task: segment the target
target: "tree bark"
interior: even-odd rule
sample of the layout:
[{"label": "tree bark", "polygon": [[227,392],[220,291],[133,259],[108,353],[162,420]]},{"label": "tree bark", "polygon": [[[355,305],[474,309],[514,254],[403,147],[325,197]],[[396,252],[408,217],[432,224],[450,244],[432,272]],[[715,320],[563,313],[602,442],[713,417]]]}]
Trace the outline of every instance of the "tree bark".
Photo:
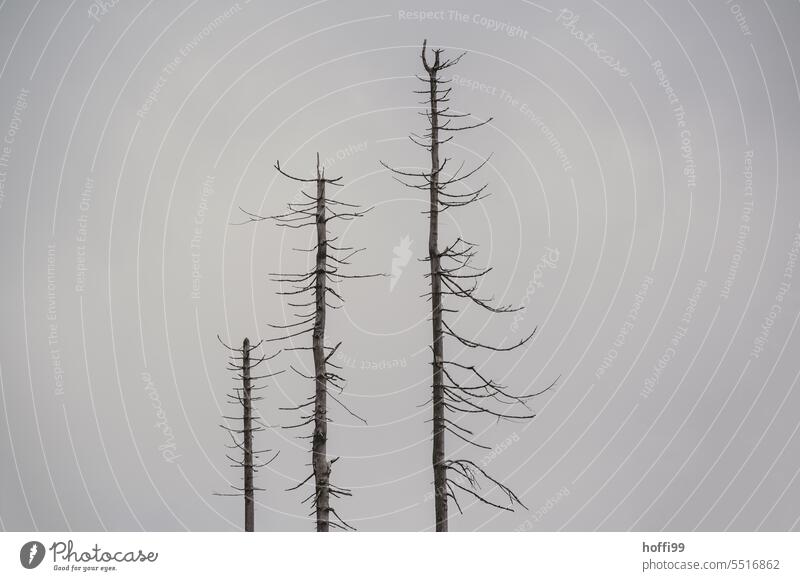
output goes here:
[{"label": "tree bark", "polygon": [[250,360],[250,341],[246,337],[243,342],[242,353],[243,403],[243,436],[244,458],[244,488],[245,510],[245,532],[254,532],[254,494],[253,471],[254,466],[253,455],[252,412]]},{"label": "tree bark", "polygon": [[439,58],[437,53],[436,59],[437,63],[429,70],[431,141],[430,207],[429,222],[429,241],[428,245],[431,281],[433,361],[432,370],[433,442],[432,458],[434,477],[436,532],[446,532],[448,528],[448,509],[445,455],[445,415],[443,377],[443,350],[441,276],[438,243],[439,187],[439,165],[437,77],[436,67]]},{"label": "tree bark", "polygon": [[321,532],[329,532],[329,515],[330,465],[327,460],[327,387],[324,342],[326,315],[326,303],[325,305],[327,249],[325,211],[325,183],[319,167],[319,155],[317,155],[317,188],[316,221],[317,236],[315,298],[316,307],[312,346],[315,371],[315,396],[314,429],[312,444],[312,462],[315,480],[316,508],[316,531]]}]

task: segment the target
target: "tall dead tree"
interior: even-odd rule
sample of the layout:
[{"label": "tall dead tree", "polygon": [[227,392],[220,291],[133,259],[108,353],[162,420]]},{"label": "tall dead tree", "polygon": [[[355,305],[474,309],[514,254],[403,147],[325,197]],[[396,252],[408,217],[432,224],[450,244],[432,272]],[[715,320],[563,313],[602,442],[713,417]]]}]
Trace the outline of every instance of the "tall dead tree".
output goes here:
[{"label": "tall dead tree", "polygon": [[[272,449],[254,450],[254,432],[264,431],[265,425],[256,410],[254,414],[254,402],[263,398],[252,394],[254,390],[258,391],[267,386],[254,386],[252,382],[279,375],[283,371],[254,376],[253,371],[257,366],[275,357],[278,353],[268,357],[253,357],[252,353],[261,346],[262,341],[252,347],[249,340],[245,336],[241,348],[234,348],[226,345],[218,335],[219,341],[231,352],[227,369],[235,374],[233,378],[240,386],[234,387],[233,392],[228,394],[228,402],[241,410],[241,416],[222,416],[230,425],[220,425],[231,437],[232,443],[226,447],[241,453],[241,457],[225,456],[232,462],[231,467],[241,468],[243,472],[243,487],[232,486],[236,493],[214,493],[220,496],[244,496],[244,510],[245,532],[254,532],[254,518],[255,492],[265,490],[254,485],[254,477],[258,469],[269,464],[278,456],[279,451],[263,462],[258,461],[262,454],[270,454]],[[231,427],[230,422],[241,422],[241,428]]]},{"label": "tall dead tree", "polygon": [[[471,170],[464,170],[464,162],[452,170],[451,158],[441,156],[441,146],[452,140],[457,132],[474,129],[489,123],[492,119],[472,122],[470,114],[450,109],[451,80],[442,78],[442,73],[457,64],[465,53],[451,59],[443,59],[441,49],[433,50],[433,61],[429,61],[426,40],[422,47],[421,59],[426,75],[417,77],[426,87],[414,93],[425,95],[423,114],[427,120],[426,132],[421,135],[412,133],[409,139],[430,153],[430,170],[408,171],[384,164],[405,187],[429,192],[429,229],[428,252],[430,291],[424,295],[431,303],[432,343],[432,396],[428,402],[432,404],[432,457],[436,531],[448,531],[448,500],[452,499],[461,512],[457,491],[498,509],[512,510],[515,504],[523,505],[515,493],[469,459],[447,458],[444,436],[448,433],[475,447],[487,450],[492,449],[476,441],[473,432],[458,423],[470,414],[484,414],[497,419],[522,420],[534,418],[526,402],[551,388],[555,383],[536,394],[513,395],[502,385],[484,376],[476,365],[446,359],[444,351],[446,337],[466,348],[494,352],[511,351],[527,343],[535,333],[509,346],[484,344],[461,334],[443,319],[445,313],[459,313],[468,303],[491,313],[506,313],[520,310],[509,306],[491,306],[492,298],[483,298],[476,292],[481,280],[492,268],[474,266],[472,262],[477,253],[477,245],[459,237],[440,250],[439,218],[442,212],[474,204],[486,197],[487,184],[477,187],[470,186],[469,181],[488,161],[488,157]],[[497,489],[503,500],[496,503],[482,490],[482,480]],[[515,406],[521,406],[525,409],[517,413]],[[463,187],[463,191],[453,192],[456,187]]]},{"label": "tall dead tree", "polygon": [[[328,413],[328,397],[356,419],[366,424],[365,420],[353,412],[330,391],[329,386],[342,393],[344,378],[330,369],[342,369],[330,360],[342,342],[332,346],[325,344],[327,308],[336,309],[343,307],[344,301],[337,287],[344,279],[367,278],[378,275],[358,275],[341,272],[341,268],[350,265],[349,259],[365,249],[336,246],[337,237],[329,237],[328,223],[334,220],[352,220],[363,216],[369,209],[361,211],[360,206],[332,199],[326,195],[326,186],[342,186],[341,178],[326,178],[317,153],[315,177],[301,178],[286,173],[276,161],[275,169],[282,175],[297,182],[314,184],[316,188],[315,196],[301,190],[302,201],[288,203],[288,212],[272,216],[262,216],[242,210],[248,217],[248,221],[273,220],[278,226],[293,229],[310,228],[314,230],[315,243],[310,249],[294,249],[312,255],[314,259],[308,270],[300,273],[271,273],[275,282],[290,285],[290,290],[282,290],[279,294],[294,297],[288,304],[301,311],[293,315],[300,320],[287,324],[270,326],[288,333],[271,341],[291,340],[311,333],[311,346],[294,346],[284,350],[311,350],[313,355],[314,375],[305,374],[292,366],[290,368],[303,378],[313,381],[315,391],[303,403],[283,409],[303,412],[300,423],[285,427],[296,428],[313,425],[311,452],[311,475],[289,490],[298,489],[313,477],[315,489],[303,502],[310,501],[318,532],[328,532],[331,526],[343,529],[354,529],[342,519],[330,503],[330,497],[351,496],[351,490],[331,484],[331,467],[339,458],[327,459],[328,424],[331,420]],[[332,514],[337,520],[331,521]]]}]

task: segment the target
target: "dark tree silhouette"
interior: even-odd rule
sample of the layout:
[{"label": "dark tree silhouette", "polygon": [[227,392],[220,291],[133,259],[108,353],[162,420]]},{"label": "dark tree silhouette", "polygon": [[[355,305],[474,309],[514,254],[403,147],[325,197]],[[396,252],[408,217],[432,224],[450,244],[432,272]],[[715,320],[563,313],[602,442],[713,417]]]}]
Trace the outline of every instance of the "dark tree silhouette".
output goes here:
[{"label": "dark tree silhouette", "polygon": [[[330,361],[342,342],[332,346],[325,344],[327,309],[339,309],[345,304],[337,286],[345,279],[366,278],[380,275],[361,275],[344,273],[341,269],[350,265],[349,260],[364,249],[336,246],[337,237],[329,238],[328,223],[334,220],[351,220],[361,217],[372,208],[361,210],[360,206],[332,199],[326,196],[326,186],[342,186],[341,177],[331,179],[326,178],[317,153],[316,174],[313,178],[300,178],[286,173],[276,161],[275,169],[283,176],[301,183],[313,183],[316,187],[316,196],[301,191],[303,201],[288,203],[288,212],[272,216],[262,216],[242,210],[248,217],[247,221],[273,220],[278,226],[294,229],[314,228],[316,243],[310,249],[294,249],[315,256],[313,264],[307,271],[298,273],[271,273],[274,281],[291,286],[289,290],[282,290],[279,294],[291,297],[289,304],[300,312],[294,314],[299,320],[291,324],[269,326],[285,331],[285,335],[268,341],[284,341],[311,334],[311,346],[294,346],[284,350],[312,350],[315,375],[311,376],[291,367],[293,371],[304,378],[314,382],[314,393],[301,404],[283,409],[302,412],[301,421],[286,428],[298,428],[313,424],[311,473],[307,478],[288,490],[297,489],[313,478],[316,488],[303,502],[311,501],[317,532],[328,532],[331,526],[344,530],[353,528],[342,519],[330,503],[330,497],[351,496],[351,490],[331,484],[331,467],[339,458],[327,459],[327,425],[331,420],[328,414],[328,397],[353,417],[366,424],[365,420],[349,409],[328,387],[334,387],[341,395],[345,379],[335,371],[342,368]],[[331,521],[331,514],[337,520]]]},{"label": "dark tree silhouette", "polygon": [[[250,532],[254,531],[254,511],[255,491],[265,490],[254,485],[254,476],[258,469],[269,464],[278,456],[279,451],[263,462],[259,461],[261,455],[272,453],[270,449],[254,450],[254,432],[264,431],[265,425],[257,411],[254,412],[253,402],[264,398],[253,395],[253,390],[262,390],[265,386],[254,387],[252,382],[279,375],[283,371],[254,376],[253,371],[258,365],[275,357],[278,353],[268,357],[253,357],[252,352],[261,346],[262,341],[252,347],[248,338],[244,339],[241,349],[226,345],[218,335],[219,341],[231,352],[227,369],[235,374],[233,378],[237,383],[241,382],[241,387],[234,387],[233,392],[228,394],[228,403],[235,405],[241,409],[241,416],[222,416],[230,425],[220,425],[230,436],[232,444],[225,446],[231,450],[238,450],[242,456],[234,458],[231,454],[226,454],[232,466],[243,469],[243,487],[232,486],[236,493],[214,493],[220,496],[244,496],[245,531]],[[241,429],[231,427],[229,422],[241,422]]]},{"label": "dark tree silhouette", "polygon": [[[442,78],[442,73],[459,62],[464,54],[444,60],[441,49],[433,50],[433,61],[428,60],[426,40],[420,53],[426,76],[417,76],[427,87],[414,93],[425,95],[423,114],[427,121],[426,132],[421,135],[411,133],[410,140],[430,153],[430,170],[410,171],[391,167],[382,162],[405,187],[429,192],[429,231],[428,252],[430,291],[424,295],[431,303],[432,341],[432,398],[432,456],[436,531],[448,531],[448,500],[452,499],[460,511],[458,492],[498,509],[512,510],[515,504],[524,506],[512,490],[488,474],[484,469],[468,459],[449,459],[446,454],[445,437],[448,433],[477,448],[491,449],[473,439],[473,433],[458,422],[471,414],[485,414],[497,419],[524,420],[536,416],[527,405],[528,400],[550,389],[555,382],[540,392],[526,395],[512,395],[506,387],[483,375],[478,366],[445,359],[444,346],[446,337],[467,348],[494,352],[511,351],[527,343],[535,333],[510,346],[484,344],[461,334],[444,320],[444,313],[458,313],[469,303],[491,313],[506,313],[520,310],[509,306],[492,306],[492,298],[482,298],[477,292],[480,280],[493,269],[474,266],[473,261],[477,253],[477,245],[460,237],[440,250],[439,216],[442,212],[474,204],[487,196],[487,184],[474,188],[468,185],[470,179],[488,162],[488,158],[469,170],[464,170],[464,163],[451,170],[452,159],[440,155],[440,147],[452,140],[457,132],[478,128],[489,123],[492,119],[472,122],[470,114],[452,110],[449,105],[451,91],[450,80]],[[490,492],[498,489],[502,500],[494,501],[482,488],[482,482],[490,484]],[[463,186],[463,191],[455,193],[450,186]]]}]

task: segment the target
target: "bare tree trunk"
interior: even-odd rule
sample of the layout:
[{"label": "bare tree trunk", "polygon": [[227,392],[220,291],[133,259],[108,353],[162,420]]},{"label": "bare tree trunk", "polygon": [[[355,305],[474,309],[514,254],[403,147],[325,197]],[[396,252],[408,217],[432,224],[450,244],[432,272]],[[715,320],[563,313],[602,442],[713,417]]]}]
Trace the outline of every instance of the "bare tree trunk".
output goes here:
[{"label": "bare tree trunk", "polygon": [[[338,219],[349,221],[363,216],[369,209],[362,211],[358,205],[326,197],[326,184],[342,187],[341,177],[326,178],[317,152],[316,161],[316,175],[310,179],[294,176],[281,169],[279,160],[274,167],[281,175],[298,182],[316,185],[316,196],[301,191],[302,201],[288,203],[288,212],[271,216],[263,216],[245,211],[247,222],[274,220],[278,226],[293,228],[316,228],[316,245],[301,251],[315,254],[314,267],[304,272],[275,273],[273,281],[291,284],[292,290],[282,290],[277,294],[295,297],[302,294],[308,302],[289,304],[303,311],[297,315],[302,321],[269,327],[285,330],[285,335],[267,341],[285,341],[311,332],[314,375],[305,374],[292,367],[293,371],[305,379],[313,379],[314,393],[297,405],[281,409],[301,412],[301,422],[286,427],[291,429],[314,425],[311,437],[312,473],[289,490],[298,489],[314,478],[314,491],[301,502],[311,502],[316,519],[316,532],[327,532],[332,529],[356,530],[343,520],[331,504],[331,498],[351,497],[351,490],[331,483],[331,468],[338,458],[327,459],[328,397],[353,417],[366,424],[366,420],[357,415],[332,393],[328,393],[329,387],[342,392],[345,379],[327,367],[342,368],[329,361],[341,344],[325,346],[326,315],[327,307],[340,308],[345,301],[334,286],[347,279],[381,276],[376,274],[347,274],[339,269],[350,265],[349,259],[363,249],[332,245],[337,238],[328,238],[328,222]],[[342,305],[330,304],[331,297]],[[313,405],[313,412],[308,412],[308,408]],[[306,350],[310,347],[292,347]],[[314,311],[306,312],[313,305]],[[342,259],[340,252],[347,253]]]},{"label": "bare tree trunk", "polygon": [[[277,356],[279,352],[269,357],[256,355],[252,357],[251,352],[259,348],[263,341],[259,341],[256,345],[252,345],[246,336],[243,340],[241,348],[229,346],[217,335],[218,340],[230,353],[227,370],[235,374],[236,387],[228,395],[229,403],[236,405],[241,414],[233,416],[223,415],[223,419],[229,422],[242,422],[241,428],[220,424],[231,438],[231,443],[225,447],[234,452],[227,453],[226,457],[231,463],[231,467],[243,470],[242,487],[231,484],[235,493],[213,493],[219,496],[244,497],[244,531],[254,532],[254,508],[255,492],[265,490],[255,485],[255,475],[259,469],[268,465],[279,455],[277,451],[268,461],[260,461],[261,454],[272,452],[270,449],[254,450],[255,432],[264,431],[258,409],[253,405],[263,397],[252,394],[267,387],[254,385],[259,380],[279,375],[283,371],[253,375],[253,370],[261,364]],[[240,453],[235,457],[230,455]]]},{"label": "bare tree trunk", "polygon": [[438,188],[439,158],[437,88],[437,70],[433,68],[429,70],[431,130],[431,152],[429,242],[428,246],[430,263],[431,283],[433,366],[432,376],[433,436],[432,460],[434,475],[436,532],[444,532],[448,530],[448,510],[445,456],[445,416],[443,378],[443,337],[442,326],[440,258],[438,248],[438,215],[439,211]]},{"label": "bare tree trunk", "polygon": [[254,532],[254,495],[253,472],[254,467],[253,456],[252,411],[252,393],[250,359],[250,341],[246,337],[243,342],[242,352],[243,408],[244,484],[245,516],[245,532]]},{"label": "bare tree trunk", "polygon": [[317,183],[316,223],[317,237],[315,291],[315,303],[316,307],[312,346],[315,370],[315,393],[314,430],[312,444],[312,460],[316,490],[316,526],[318,532],[328,532],[330,504],[329,496],[330,466],[327,460],[327,378],[324,348],[326,313],[325,295],[326,291],[327,249],[325,211],[325,182],[320,174],[319,159],[317,154]]},{"label": "bare tree trunk", "polygon": [[[478,295],[479,282],[492,267],[477,267],[472,262],[478,246],[459,237],[439,248],[439,211],[468,206],[486,197],[487,184],[477,187],[469,185],[472,176],[488,162],[488,157],[471,170],[463,170],[464,163],[445,174],[444,168],[451,159],[441,155],[440,145],[449,142],[456,132],[474,129],[487,124],[492,120],[469,122],[470,114],[450,109],[450,80],[439,77],[442,72],[458,64],[463,55],[442,59],[443,49],[433,49],[433,62],[427,57],[427,41],[423,41],[421,58],[428,78],[418,77],[427,87],[414,93],[428,94],[427,132],[421,135],[411,133],[410,140],[430,153],[431,168],[420,172],[398,169],[381,162],[406,187],[430,191],[428,261],[430,265],[430,295],[432,332],[432,420],[433,424],[432,463],[434,475],[435,525],[437,533],[448,531],[448,502],[451,498],[461,513],[457,493],[465,494],[494,508],[512,511],[515,504],[525,507],[515,493],[490,475],[473,461],[463,458],[446,458],[446,431],[467,444],[485,450],[490,448],[470,438],[473,432],[459,423],[462,417],[484,414],[497,419],[520,420],[535,417],[525,402],[553,388],[555,382],[539,392],[518,396],[508,392],[506,387],[485,376],[477,366],[444,359],[444,339],[457,341],[465,349],[503,352],[515,350],[530,341],[535,331],[509,346],[486,344],[461,334],[443,318],[444,313],[459,313],[467,303],[491,313],[507,313],[520,310],[509,305],[492,306],[491,300]],[[503,499],[498,504],[482,491],[481,481],[490,484],[489,493],[497,490]],[[468,191],[454,194],[447,187],[456,184]],[[506,411],[512,404],[524,407],[522,412]],[[460,414],[458,418],[446,417],[448,411]]]}]

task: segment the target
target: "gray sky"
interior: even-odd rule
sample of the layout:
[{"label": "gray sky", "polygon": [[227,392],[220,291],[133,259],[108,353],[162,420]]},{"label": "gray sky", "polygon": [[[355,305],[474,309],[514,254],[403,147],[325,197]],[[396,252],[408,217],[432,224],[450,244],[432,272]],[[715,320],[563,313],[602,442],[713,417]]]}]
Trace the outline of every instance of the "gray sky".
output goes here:
[{"label": "gray sky", "polygon": [[[529,510],[503,514],[465,499],[463,517],[452,507],[451,530],[790,530],[800,523],[800,450],[795,329],[800,313],[798,150],[800,92],[796,75],[798,5],[788,2],[526,2],[436,4],[323,0],[311,4],[125,1],[104,9],[86,0],[55,4],[10,0],[0,5],[0,228],[3,243],[0,450],[0,527],[9,530],[231,530],[241,526],[241,500],[212,496],[240,477],[224,459],[226,434],[218,426],[231,385],[217,333],[230,342],[276,336],[268,326],[292,316],[267,273],[304,268],[304,258],[290,249],[307,245],[310,233],[279,230],[267,224],[234,226],[244,209],[276,214],[299,192],[296,184],[275,175],[275,159],[294,174],[310,174],[318,150],[330,174],[345,176],[339,199],[377,206],[368,218],[339,226],[343,241],[367,248],[357,263],[361,272],[401,272],[396,277],[345,283],[346,308],[329,317],[328,337],[338,343],[347,378],[346,403],[370,422],[364,427],[333,405],[329,449],[337,457],[333,481],[354,491],[336,507],[359,530],[429,530],[433,527],[428,395],[430,383],[425,268],[425,193],[402,188],[378,163],[421,168],[426,156],[405,135],[422,127],[417,97],[420,42],[469,53],[454,70],[453,107],[493,122],[446,145],[448,155],[472,164],[493,153],[481,176],[494,194],[483,203],[446,215],[443,240],[461,235],[481,245],[481,262],[495,266],[481,289],[501,302],[527,306],[516,318],[465,310],[452,323],[486,342],[513,343],[538,326],[537,337],[522,350],[486,356],[446,344],[448,356],[475,363],[522,393],[533,393],[560,376],[556,389],[536,399],[537,418],[524,424],[468,420],[492,452],[465,449],[451,438],[447,453],[472,459],[517,491]],[[309,473],[306,431],[269,430],[258,434],[258,445],[282,450],[278,459],[260,475],[256,527],[261,530],[312,530],[303,491],[284,492]],[[270,383],[260,410],[269,425],[291,424],[298,416],[277,410],[310,394],[309,383],[287,373]],[[272,369],[311,364],[302,353],[281,355]]]}]

